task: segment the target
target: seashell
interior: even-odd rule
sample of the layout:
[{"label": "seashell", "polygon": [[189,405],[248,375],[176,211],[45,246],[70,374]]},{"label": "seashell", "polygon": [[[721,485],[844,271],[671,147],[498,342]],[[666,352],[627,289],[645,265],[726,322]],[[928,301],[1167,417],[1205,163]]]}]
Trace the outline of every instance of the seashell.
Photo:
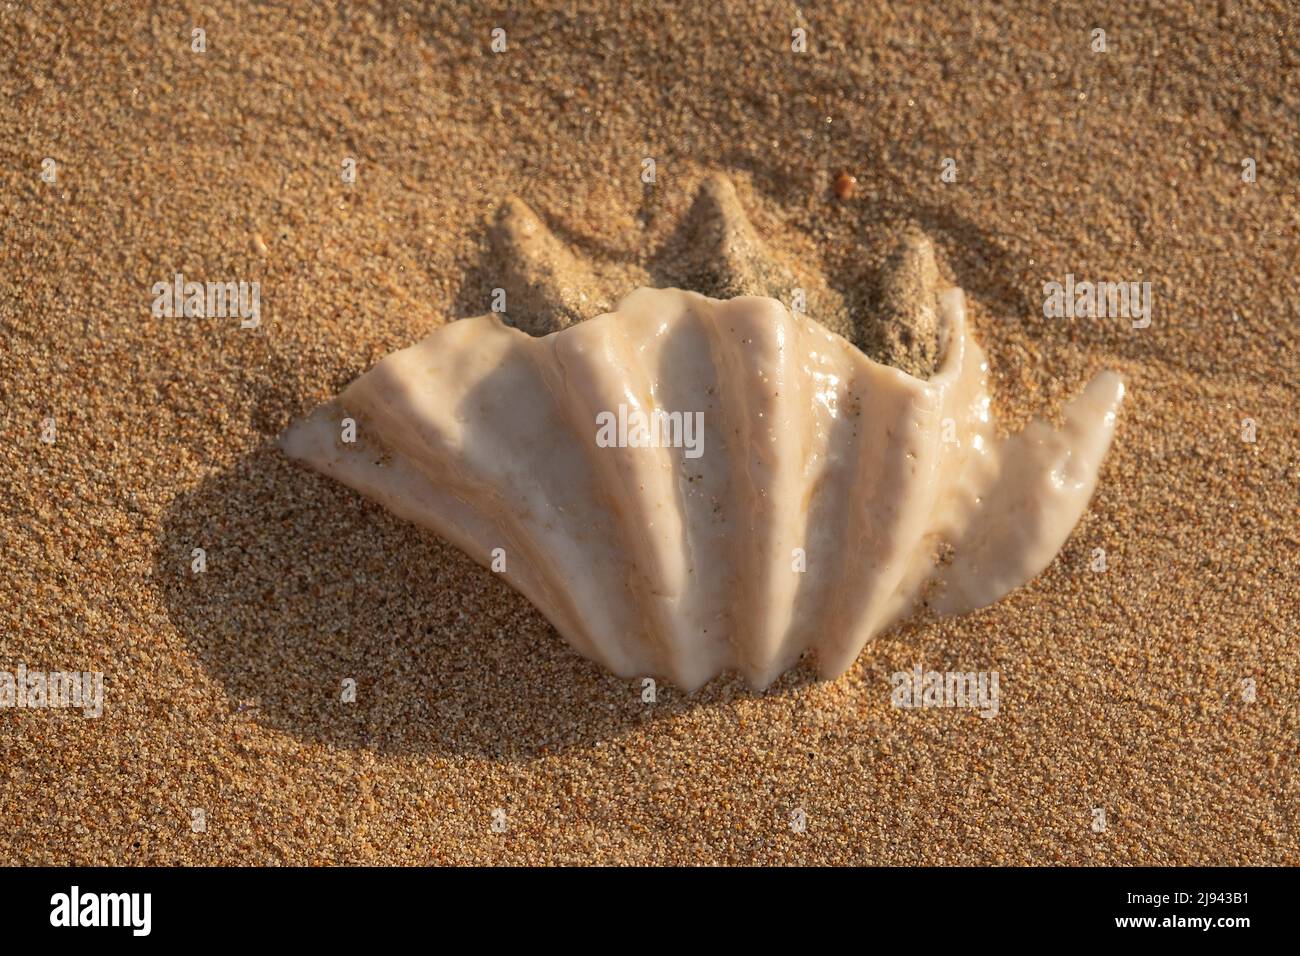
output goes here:
[{"label": "seashell", "polygon": [[[943,353],[926,379],[876,361],[843,337],[769,296],[741,295],[723,300],[680,289],[639,288],[606,314],[576,322],[570,309],[554,309],[558,330],[534,337],[489,315],[452,322],[381,362],[282,436],[285,452],[377,501],[396,515],[434,531],[504,578],[542,612],[576,650],[623,677],[659,676],[691,691],[729,668],[762,689],[809,651],[826,679],[844,673],[870,638],[922,601],[941,614],[987,606],[1048,566],[1089,503],[1125,387],[1116,373],[1102,373],[1066,409],[1060,430],[1038,422],[1011,438],[998,439],[990,408],[987,362],[968,329],[961,290],[939,291],[928,239],[905,242],[902,273],[911,277],[912,299],[889,307],[935,329]],[[340,439],[345,416],[358,424],[355,444]],[[504,216],[544,229],[513,205]],[[552,258],[544,274],[559,277]]]}]

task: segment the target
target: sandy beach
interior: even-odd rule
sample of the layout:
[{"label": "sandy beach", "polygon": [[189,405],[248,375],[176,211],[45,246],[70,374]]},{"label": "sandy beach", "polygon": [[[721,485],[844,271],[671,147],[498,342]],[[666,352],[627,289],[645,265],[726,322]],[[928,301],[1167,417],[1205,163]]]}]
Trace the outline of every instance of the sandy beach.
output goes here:
[{"label": "sandy beach", "polygon": [[[1300,14],[1287,3],[986,5],[711,3],[372,3],[270,7],[218,0],[190,11],[41,1],[0,10],[0,671],[103,673],[102,710],[0,707],[0,864],[1300,864],[1300,324],[1295,283],[1300,266]],[[518,195],[577,254],[614,279],[643,269],[671,239],[702,179],[726,173],[766,244],[846,298],[870,295],[899,230],[918,227],[933,239],[944,279],[965,289],[974,332],[989,355],[995,410],[1007,430],[1056,414],[1101,369],[1120,371],[1129,390],[1093,502],[1055,561],[1034,581],[984,610],[951,619],[920,613],[881,634],[842,679],[822,683],[804,666],[757,694],[732,674],[690,696],[662,683],[655,699],[577,655],[524,599],[453,547],[284,456],[274,442],[286,427],[388,354],[447,322],[486,312],[499,272],[488,238],[499,204]],[[891,707],[891,674],[916,668],[1000,673],[1000,712]],[[1151,322],[1044,316],[1044,284],[1066,278],[1151,283]],[[260,284],[259,320],[155,316],[154,286],[188,279]]]}]

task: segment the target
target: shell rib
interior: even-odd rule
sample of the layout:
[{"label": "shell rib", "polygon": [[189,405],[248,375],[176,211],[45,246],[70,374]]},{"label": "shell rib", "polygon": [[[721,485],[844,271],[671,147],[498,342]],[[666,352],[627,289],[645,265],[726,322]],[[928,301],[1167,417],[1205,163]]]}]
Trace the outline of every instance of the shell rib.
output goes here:
[{"label": "shell rib", "polygon": [[686,288],[718,299],[750,295],[772,297],[815,317],[825,327],[846,337],[872,358],[923,378],[934,372],[939,354],[935,304],[937,272],[929,239],[918,230],[905,235],[885,270],[882,309],[850,308],[842,295],[829,287],[823,274],[776,254],[751,223],[729,176],[714,171],[701,180],[690,208],[671,237],[642,265],[626,262],[597,264],[568,247],[520,197],[508,197],[498,209],[491,227],[491,274],[506,292],[509,305],[505,321],[533,335],[546,335],[607,311],[629,289],[644,286]]},{"label": "shell rib", "polygon": [[[489,568],[496,548],[506,556],[505,578],[543,613],[574,648],[622,676],[662,676],[691,691],[728,668],[762,689],[809,650],[824,678],[846,671],[867,641],[924,596],[947,614],[983,606],[1033,577],[1049,563],[1086,507],[1113,430],[1124,385],[1114,373],[1101,374],[1069,408],[1061,432],[1039,423],[1005,442],[997,441],[989,407],[984,356],[967,331],[962,293],[949,289],[936,300],[947,349],[937,372],[925,381],[871,360],[846,340],[770,298],[747,296],[721,301],[674,289],[639,289],[612,312],[536,339],[488,315],[447,324],[413,347],[389,356],[282,437],[284,451],[371,497],[399,516],[431,529]],[[601,447],[597,417],[620,409],[702,414],[702,454],[692,458],[687,447]],[[338,440],[345,415],[358,422],[358,443]]]},{"label": "shell rib", "polygon": [[536,335],[557,331],[590,316],[607,310],[613,299],[605,294],[598,279],[589,268],[561,243],[522,200],[512,197],[504,202],[498,210],[492,234],[494,250],[505,271],[505,287],[511,302],[524,302],[528,307],[515,312],[528,317],[529,325],[523,330]]}]

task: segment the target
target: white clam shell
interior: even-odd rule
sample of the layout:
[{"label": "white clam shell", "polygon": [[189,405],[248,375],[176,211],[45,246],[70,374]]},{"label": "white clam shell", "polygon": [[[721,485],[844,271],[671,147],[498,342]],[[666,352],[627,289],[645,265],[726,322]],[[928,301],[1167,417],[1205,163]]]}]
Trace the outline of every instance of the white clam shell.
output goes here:
[{"label": "white clam shell", "polygon": [[[540,609],[574,648],[622,676],[659,676],[690,690],[733,667],[761,689],[810,650],[823,677],[843,673],[869,639],[924,596],[937,611],[953,613],[988,604],[1038,574],[1054,557],[1086,506],[1114,428],[1124,384],[1114,373],[1103,373],[1067,408],[1060,432],[1039,423],[1002,443],[995,438],[982,352],[967,332],[962,294],[954,288],[939,298],[947,340],[944,364],[927,382],[870,360],[851,344],[773,299],[750,297],[721,301],[678,290],[640,289],[610,313],[536,339],[489,316],[450,322],[414,346],[389,356],[284,436],[284,451],[449,540],[488,567],[497,548],[506,554],[505,578]],[[703,414],[703,453],[692,459],[683,447],[600,447],[597,415],[620,407]],[[340,420],[349,414],[360,424],[357,444],[340,442]]]}]

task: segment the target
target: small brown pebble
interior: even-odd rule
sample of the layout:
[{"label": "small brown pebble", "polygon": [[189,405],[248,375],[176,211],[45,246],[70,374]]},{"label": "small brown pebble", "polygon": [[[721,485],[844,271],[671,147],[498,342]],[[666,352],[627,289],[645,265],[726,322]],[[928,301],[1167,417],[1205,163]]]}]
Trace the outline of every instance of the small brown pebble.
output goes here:
[{"label": "small brown pebble", "polygon": [[255,251],[260,255],[265,255],[268,251],[268,247],[260,233],[254,233],[252,237],[252,245]]},{"label": "small brown pebble", "polygon": [[851,198],[856,193],[857,182],[856,178],[846,172],[841,171],[837,176],[834,182],[834,191],[837,198],[843,200]]}]

